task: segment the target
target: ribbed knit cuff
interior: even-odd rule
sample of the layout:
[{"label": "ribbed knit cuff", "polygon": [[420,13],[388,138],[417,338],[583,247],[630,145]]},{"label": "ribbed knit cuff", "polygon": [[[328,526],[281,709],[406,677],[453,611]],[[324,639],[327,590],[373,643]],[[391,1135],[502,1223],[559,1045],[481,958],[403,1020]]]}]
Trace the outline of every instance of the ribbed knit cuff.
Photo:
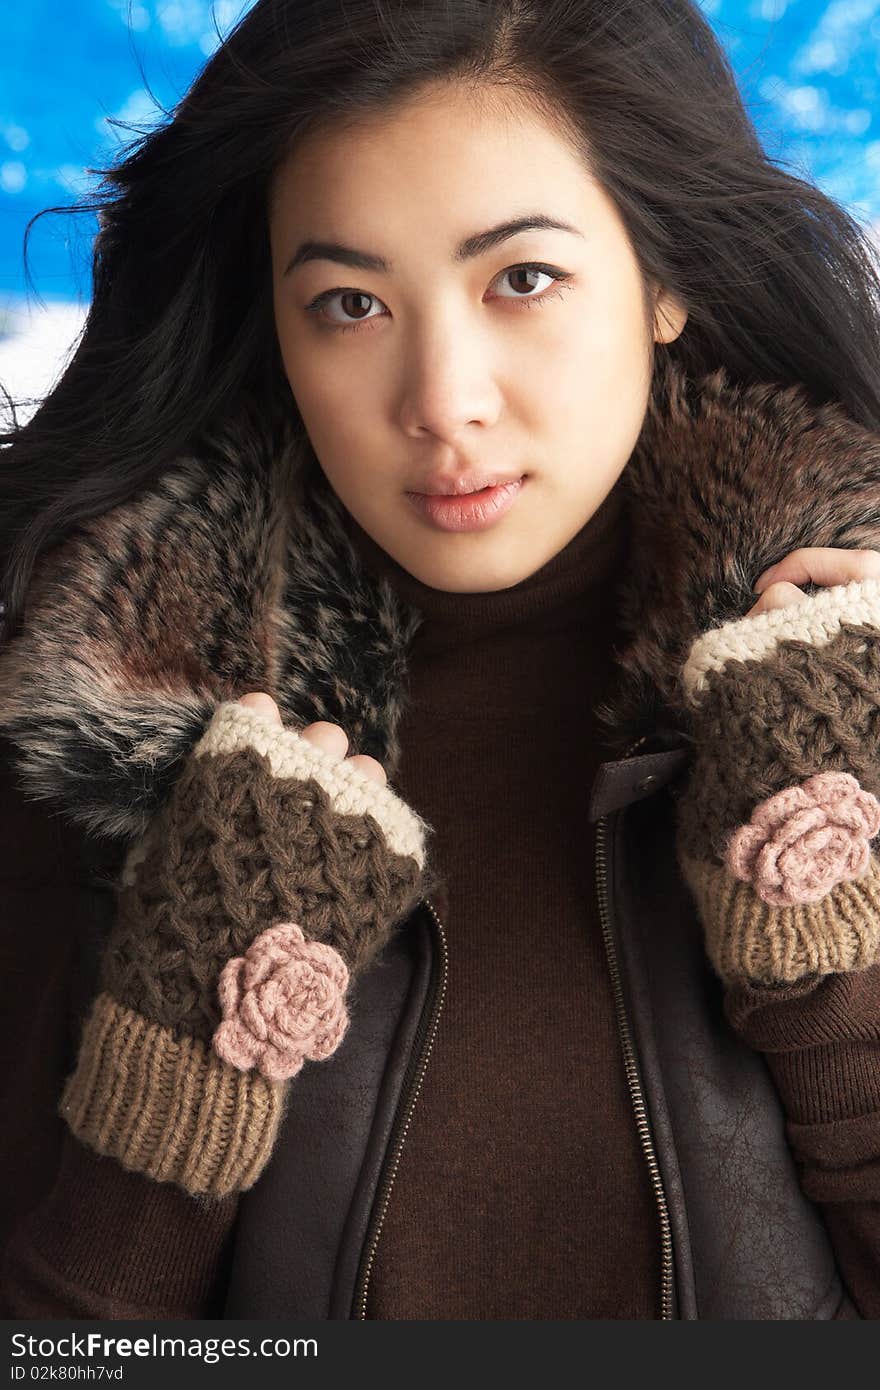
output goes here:
[{"label": "ribbed knit cuff", "polygon": [[725,994],[725,1016],[739,1035],[750,1047],[763,1053],[784,1082],[789,1118],[799,1123],[849,1119],[880,1108],[880,961],[863,971],[834,974],[820,980],[807,979],[781,990],[768,990],[739,982]]},{"label": "ribbed knit cuff", "polygon": [[790,984],[808,977],[821,977],[830,973],[863,970],[874,964],[880,954],[880,865],[872,854],[865,878],[840,883],[818,902],[779,906],[762,901],[751,884],[736,879],[726,868],[678,855],[684,877],[692,893],[705,933],[707,953],[719,977],[726,982],[752,981],[760,985]]},{"label": "ribbed knit cuff", "polygon": [[189,1193],[220,1197],[252,1187],[269,1158],[282,1117],[287,1083],[270,1082],[257,1071],[243,1071],[224,1062],[198,1038],[175,1038],[171,1031],[147,1020],[103,992],[95,1001],[84,1028],[76,1068],[65,1084],[58,1110],[78,1139],[98,1153],[118,1159],[125,1167],[159,1181],[174,1182]]}]

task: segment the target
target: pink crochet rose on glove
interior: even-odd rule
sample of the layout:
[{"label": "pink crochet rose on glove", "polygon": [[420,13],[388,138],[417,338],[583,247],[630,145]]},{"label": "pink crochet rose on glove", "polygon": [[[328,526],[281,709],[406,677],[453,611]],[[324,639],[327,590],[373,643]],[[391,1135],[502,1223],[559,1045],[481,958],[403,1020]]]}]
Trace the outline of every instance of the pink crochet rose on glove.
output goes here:
[{"label": "pink crochet rose on glove", "polygon": [[880,831],[880,801],[872,794],[863,790],[854,776],[844,772],[831,771],[815,775],[799,786],[792,786],[767,799],[753,811],[750,823],[737,829],[727,845],[725,860],[735,878],[751,883],[763,901],[775,905],[818,902],[837,884],[866,874],[870,857],[869,841]]},{"label": "pink crochet rose on glove", "polygon": [[344,998],[349,979],[347,966],[337,951],[329,945],[306,939],[300,925],[283,922],[265,930],[251,943],[244,955],[227,961],[217,983],[223,1018],[213,1035],[212,1046],[221,1058],[242,1071],[256,1067],[269,1081],[283,1081],[299,1072],[305,1059],[319,1060],[328,1057],[340,1043],[349,1023]]}]

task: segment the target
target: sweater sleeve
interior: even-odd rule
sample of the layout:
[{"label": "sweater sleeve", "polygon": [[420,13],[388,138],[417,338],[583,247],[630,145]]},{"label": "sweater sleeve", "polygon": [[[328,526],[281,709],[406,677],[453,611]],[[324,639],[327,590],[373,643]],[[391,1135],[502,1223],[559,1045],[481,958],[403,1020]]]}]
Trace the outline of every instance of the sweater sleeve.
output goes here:
[{"label": "sweater sleeve", "polygon": [[110,877],[118,861],[118,847],[85,842],[76,828],[22,797],[7,763],[0,762],[0,837],[6,856],[0,889],[0,1089],[4,1114],[0,1152],[2,1215],[0,1234],[0,1318],[189,1318],[213,1316],[224,1300],[236,1202],[233,1198],[209,1205],[180,1200],[185,1195],[170,1185],[153,1183],[92,1152],[72,1137],[56,1112],[61,1088],[74,1057],[78,1030],[94,993],[96,960],[114,916]]},{"label": "sweater sleeve", "polygon": [[880,1319],[880,962],[862,970],[808,978],[775,990],[740,981],[726,988],[724,1013],[745,1043],[764,1054],[784,1108],[787,1137],[798,1168],[803,1191],[821,1210],[843,1280],[862,1318]]},{"label": "sweater sleeve", "polygon": [[[2,1137],[3,1218],[0,1236],[0,1318],[180,1319],[219,1316],[224,1299],[238,1199],[199,1204],[173,1185],[154,1183],[83,1146],[56,1115],[63,1081],[75,1053],[77,1033],[94,991],[95,956],[114,917],[108,875],[118,863],[118,847],[86,843],[77,828],[20,795],[7,751],[0,763],[0,836],[7,856],[0,885],[0,1091],[5,1109]],[[39,953],[31,948],[36,935],[41,939]],[[92,887],[95,873],[105,887]]]},{"label": "sweater sleeve", "polygon": [[38,1319],[191,1319],[221,1317],[239,1197],[234,1193],[217,1201],[191,1196],[172,1183],[158,1183],[88,1149],[67,1130],[62,1141],[61,1160],[55,1184],[48,1196],[15,1228],[0,1267],[0,1317]]}]

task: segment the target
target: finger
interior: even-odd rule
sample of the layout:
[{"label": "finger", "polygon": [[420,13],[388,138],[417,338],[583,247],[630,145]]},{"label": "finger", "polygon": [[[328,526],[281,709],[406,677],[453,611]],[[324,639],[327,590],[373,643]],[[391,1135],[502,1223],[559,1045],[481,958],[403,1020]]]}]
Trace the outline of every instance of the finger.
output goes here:
[{"label": "finger", "polygon": [[762,574],[753,587],[756,593],[762,594],[769,584],[782,580],[798,586],[810,582],[823,586],[831,586],[869,578],[880,578],[880,551],[863,549],[855,550],[826,547],[797,549]]},{"label": "finger", "polygon": [[276,702],[266,692],[251,692],[240,698],[238,703],[253,708],[266,717],[281,723],[281,716]]},{"label": "finger", "polygon": [[375,759],[368,755],[353,755],[348,761],[354,765],[358,766],[365,775],[383,784],[387,783],[387,777],[382,764]]},{"label": "finger", "polygon": [[340,726],[327,721],[317,721],[304,728],[301,732],[302,736],[312,743],[333,755],[344,758],[350,743],[345,732]]},{"label": "finger", "polygon": [[780,581],[772,582],[764,591],[759,601],[749,612],[746,616],[751,617],[763,612],[773,609],[781,608],[803,600],[807,597],[802,589],[791,583]]}]

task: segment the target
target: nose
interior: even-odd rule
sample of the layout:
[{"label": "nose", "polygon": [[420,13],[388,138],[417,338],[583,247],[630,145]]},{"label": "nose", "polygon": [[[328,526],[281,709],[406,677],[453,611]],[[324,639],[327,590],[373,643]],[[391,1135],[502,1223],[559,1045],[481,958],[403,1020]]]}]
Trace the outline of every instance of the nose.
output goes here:
[{"label": "nose", "polygon": [[399,406],[399,420],[404,433],[414,438],[427,433],[452,444],[467,426],[491,427],[497,421],[501,407],[501,394],[495,377],[491,353],[483,337],[462,327],[460,316],[450,316],[415,338],[408,350]]}]

